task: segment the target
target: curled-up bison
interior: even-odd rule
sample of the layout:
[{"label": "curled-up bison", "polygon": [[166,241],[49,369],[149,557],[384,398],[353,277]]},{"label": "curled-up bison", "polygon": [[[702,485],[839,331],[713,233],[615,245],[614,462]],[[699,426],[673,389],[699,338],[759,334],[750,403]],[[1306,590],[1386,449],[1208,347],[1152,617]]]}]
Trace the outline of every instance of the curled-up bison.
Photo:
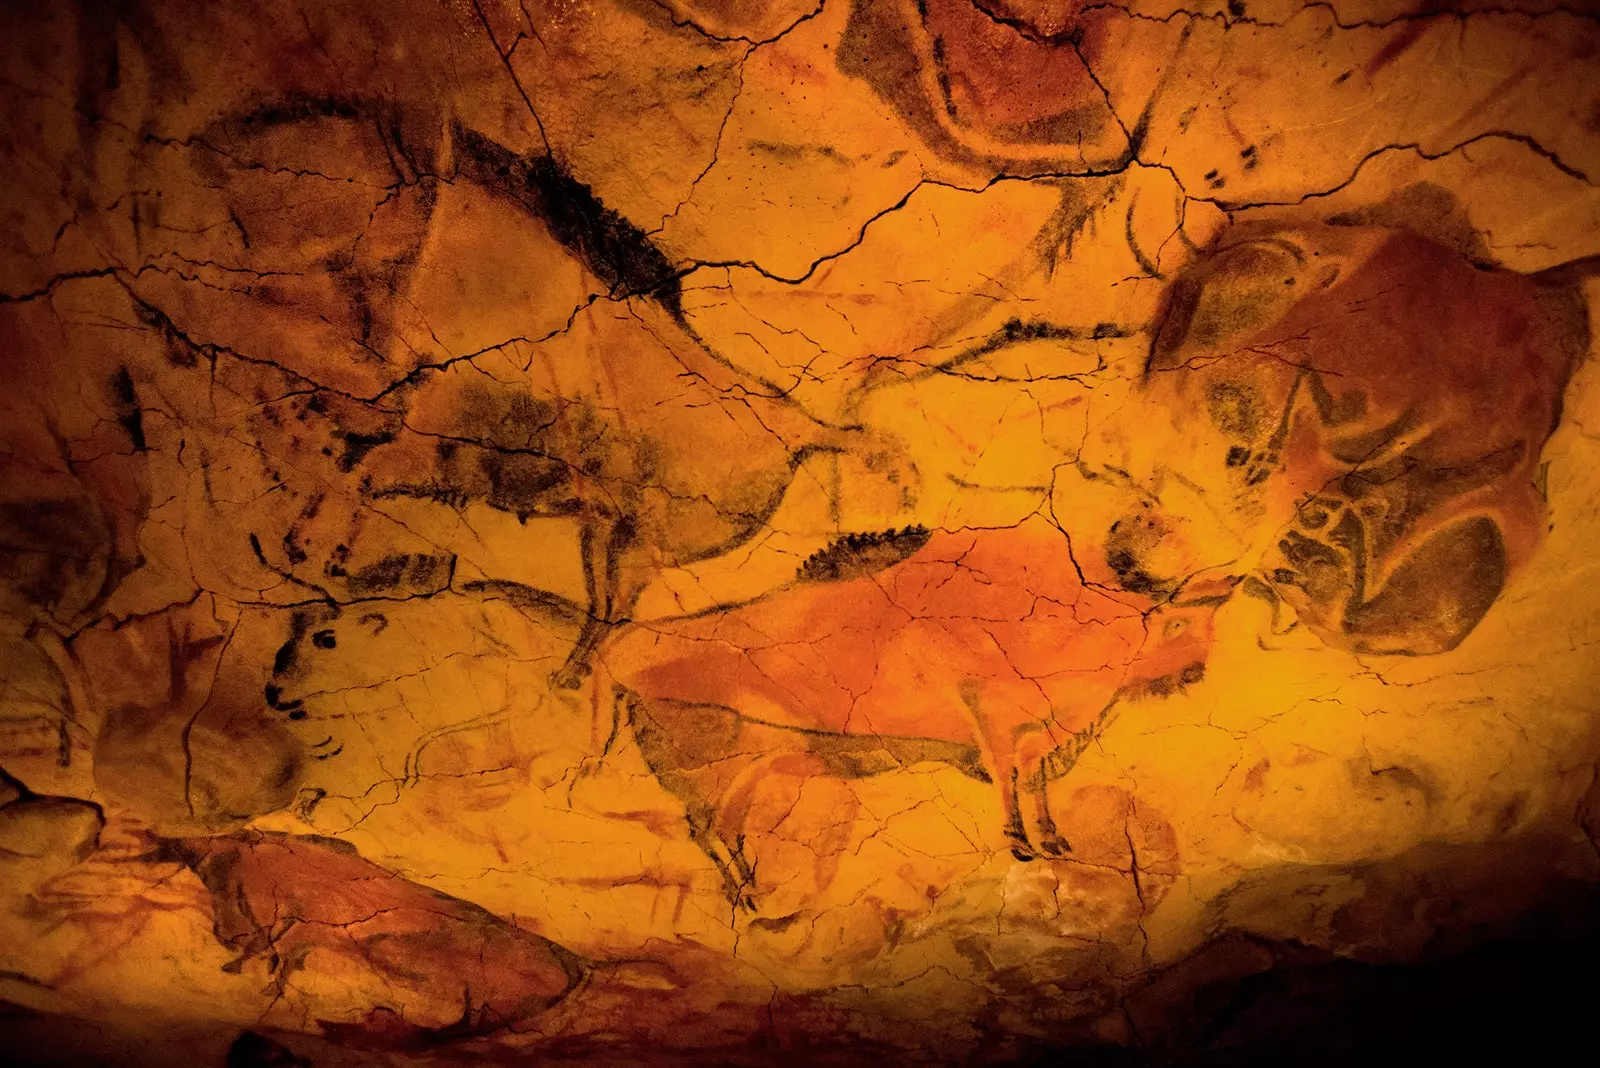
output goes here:
[{"label": "curled-up bison", "polygon": [[211,893],[216,938],[240,954],[227,968],[237,970],[253,958],[267,961],[279,998],[295,993],[327,1032],[357,1044],[379,1047],[418,1047],[529,1024],[573,992],[589,972],[591,965],[565,948],[469,902],[428,889],[360,857],[352,846],[334,839],[246,831],[229,837],[164,839],[160,855],[190,867]]},{"label": "curled-up bison", "polygon": [[1565,385],[1589,340],[1583,305],[1563,268],[1529,276],[1482,266],[1455,249],[1406,230],[1352,225],[1237,226],[1176,279],[1167,292],[1139,390],[1139,434],[1107,427],[1078,463],[1086,485],[1112,486],[1125,503],[1102,536],[1105,558],[1086,562],[1097,575],[1124,588],[1159,594],[1204,567],[1247,577],[1247,590],[1293,610],[1299,622],[1329,645],[1361,654],[1434,654],[1454,649],[1484,617],[1516,567],[1530,558],[1546,522],[1538,480],[1541,448],[1556,424]]}]

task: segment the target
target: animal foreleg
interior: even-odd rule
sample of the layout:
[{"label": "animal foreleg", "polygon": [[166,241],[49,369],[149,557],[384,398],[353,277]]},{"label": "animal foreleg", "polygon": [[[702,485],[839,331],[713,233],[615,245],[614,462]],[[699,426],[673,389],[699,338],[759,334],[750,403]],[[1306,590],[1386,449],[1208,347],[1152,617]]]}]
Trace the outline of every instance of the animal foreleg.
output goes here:
[{"label": "animal foreleg", "polygon": [[[1041,753],[1039,757],[1037,780],[1041,826],[1049,826],[1051,834],[1055,832],[1055,824],[1048,811],[1048,787],[1051,782],[1064,778],[1075,766],[1082,753],[1099,735],[1113,718],[1118,701],[1114,697],[1089,725],[1073,733],[1062,743]],[[1070,844],[1057,834],[1056,839],[1062,852],[1070,852]]]},{"label": "animal foreleg", "polygon": [[625,519],[606,523],[586,523],[579,531],[587,600],[585,618],[573,647],[561,668],[552,677],[553,684],[563,689],[579,689],[590,674],[594,657],[602,643],[633,609],[645,585],[645,579],[636,575],[625,580],[621,564],[622,556],[635,543],[633,524]]},{"label": "animal foreleg", "polygon": [[808,752],[773,755],[757,760],[741,771],[723,797],[716,816],[717,833],[723,843],[734,842],[730,852],[734,865],[746,886],[754,886],[755,872],[745,856],[744,846],[750,809],[760,784],[772,775],[792,776],[801,779],[827,772],[826,764],[816,755]]},{"label": "animal foreleg", "polygon": [[572,690],[580,688],[590,672],[590,660],[605,632],[607,624],[604,586],[606,546],[610,539],[597,536],[601,524],[585,522],[580,527],[580,549],[587,601],[585,615],[579,634],[564,663],[551,677],[552,684],[558,688]]},{"label": "animal foreleg", "polygon": [[701,816],[691,812],[688,816],[690,836],[711,861],[722,881],[724,894],[735,909],[754,910],[754,900],[747,892],[753,874],[736,854],[717,834],[713,827],[714,819],[709,810]]},{"label": "animal foreleg", "polygon": [[1009,770],[1009,774],[999,777],[1002,804],[1008,815],[1005,833],[1011,844],[1011,852],[1016,859],[1024,862],[1034,860],[1037,856],[1028,838],[1020,807],[1018,784],[1019,770],[1014,764]]}]

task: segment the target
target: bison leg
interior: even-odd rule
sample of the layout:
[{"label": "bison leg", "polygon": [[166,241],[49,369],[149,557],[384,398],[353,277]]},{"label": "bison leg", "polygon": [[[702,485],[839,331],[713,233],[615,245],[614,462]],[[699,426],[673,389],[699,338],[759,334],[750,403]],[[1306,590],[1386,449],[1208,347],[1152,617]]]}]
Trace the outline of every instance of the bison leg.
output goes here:
[{"label": "bison leg", "polygon": [[574,690],[580,689],[591,672],[593,655],[603,639],[609,633],[612,623],[591,617],[585,620],[575,644],[563,664],[551,677],[552,685],[559,689]]},{"label": "bison leg", "polygon": [[558,688],[572,690],[580,688],[590,672],[590,660],[610,626],[608,577],[615,569],[608,561],[610,537],[598,536],[607,524],[584,523],[580,530],[580,545],[587,600],[585,619],[577,639],[565,662],[552,676],[552,684]]},{"label": "bison leg", "polygon": [[713,706],[678,705],[670,701],[652,705],[621,689],[619,697],[641,756],[660,785],[683,803],[690,838],[711,861],[722,881],[724,893],[735,909],[754,909],[748,889],[754,877],[737,840],[730,844],[720,829],[728,823],[720,814],[731,788],[738,782],[738,773],[728,766],[748,751],[743,743],[744,721],[729,709]]},{"label": "bison leg", "polygon": [[1019,769],[1027,769],[1022,780],[1023,785],[1036,795],[1036,820],[1039,850],[1048,856],[1058,857],[1070,851],[1070,845],[1060,835],[1049,808],[1047,763],[1054,750],[1053,738],[1043,730],[1030,732],[1018,741],[1016,762]]},{"label": "bison leg", "polygon": [[1036,859],[1037,855],[1028,837],[1026,827],[1022,817],[1019,800],[1018,781],[1019,771],[1014,765],[1010,769],[1009,776],[1001,779],[1001,789],[1002,803],[1008,813],[1005,834],[1011,845],[1011,852],[1018,861],[1026,862]]},{"label": "bison leg", "polygon": [[709,815],[701,820],[692,812],[688,818],[690,837],[710,859],[722,880],[724,893],[735,910],[755,911],[755,903],[752,895],[748,892],[753,874],[738,853],[719,837],[712,828],[712,820]]},{"label": "bison leg", "polygon": [[624,554],[635,545],[634,523],[626,518],[607,522],[585,523],[579,532],[587,601],[585,619],[577,639],[565,662],[552,676],[552,684],[559,688],[572,690],[580,688],[591,672],[592,661],[600,645],[634,608],[647,580],[647,575],[635,574],[624,580],[622,563]]},{"label": "bison leg", "polygon": [[986,765],[999,791],[1002,809],[1006,814],[1004,834],[1016,859],[1024,862],[1033,860],[1037,855],[1029,838],[1020,808],[1018,787],[1019,771],[1016,756],[1016,740],[1014,732],[997,722],[994,702],[985,702],[982,681],[968,677],[959,687],[960,698],[970,717]]},{"label": "bison leg", "polygon": [[[1003,796],[1008,794],[1007,807],[1009,813],[1006,833],[1012,844],[1013,855],[1020,861],[1034,860],[1041,853],[1050,857],[1058,857],[1071,851],[1071,846],[1059,833],[1048,804],[1048,778],[1043,758],[1048,754],[1041,749],[1037,759],[1019,759],[1009,774],[1010,790],[1002,790]],[[1021,810],[1021,789],[1024,785],[1036,795],[1037,850],[1029,834]],[[1032,766],[1036,769],[1022,781],[1021,766]]]},{"label": "bison leg", "polygon": [[[745,857],[746,824],[756,791],[764,779],[771,775],[785,775],[803,778],[827,772],[827,768],[819,756],[808,752],[790,752],[764,757],[752,763],[740,772],[723,797],[716,814],[716,834],[725,845],[731,839],[734,844],[729,852],[743,888],[753,887],[755,873]],[[755,908],[753,896],[745,894],[743,902],[734,902],[748,908]]]}]

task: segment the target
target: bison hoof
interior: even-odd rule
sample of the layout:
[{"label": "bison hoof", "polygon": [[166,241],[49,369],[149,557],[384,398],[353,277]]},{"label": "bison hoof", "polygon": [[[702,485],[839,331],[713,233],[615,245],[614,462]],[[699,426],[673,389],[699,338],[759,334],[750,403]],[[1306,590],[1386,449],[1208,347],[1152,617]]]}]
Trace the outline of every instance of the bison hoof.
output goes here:
[{"label": "bison hoof", "polygon": [[1071,845],[1063,838],[1054,835],[1041,840],[1040,847],[1043,852],[1053,857],[1059,857],[1071,852]]},{"label": "bison hoof", "polygon": [[551,683],[555,688],[567,690],[579,690],[590,672],[586,665],[578,664],[569,664],[560,669],[551,676]]}]

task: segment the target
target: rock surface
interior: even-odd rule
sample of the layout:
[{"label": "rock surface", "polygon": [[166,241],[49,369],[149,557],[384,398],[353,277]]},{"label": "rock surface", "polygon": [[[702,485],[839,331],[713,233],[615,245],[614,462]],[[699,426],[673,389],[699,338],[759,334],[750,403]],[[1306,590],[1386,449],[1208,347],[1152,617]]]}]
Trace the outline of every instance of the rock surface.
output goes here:
[{"label": "rock surface", "polygon": [[59,2],[0,12],[0,210],[0,992],[11,1030],[44,1049],[54,1020],[85,1057],[136,1058],[186,1046],[230,1064],[453,1063],[562,1057],[605,1063],[1009,1063],[1064,1048],[1169,1055],[1284,1033],[1330,984],[1488,959],[1504,939],[1595,934],[1600,873],[1600,400],[1590,323],[1600,291],[1600,7],[1515,0],[1079,4],[1055,0],[397,0],[393,3]]}]

